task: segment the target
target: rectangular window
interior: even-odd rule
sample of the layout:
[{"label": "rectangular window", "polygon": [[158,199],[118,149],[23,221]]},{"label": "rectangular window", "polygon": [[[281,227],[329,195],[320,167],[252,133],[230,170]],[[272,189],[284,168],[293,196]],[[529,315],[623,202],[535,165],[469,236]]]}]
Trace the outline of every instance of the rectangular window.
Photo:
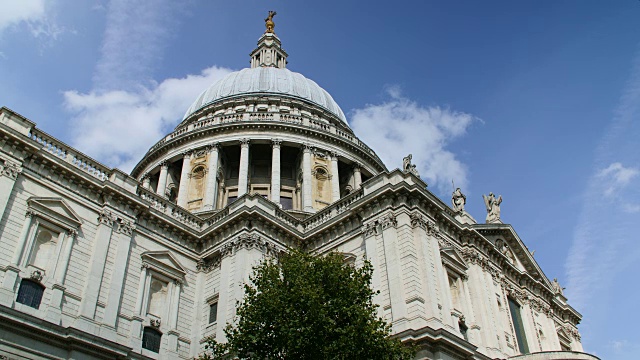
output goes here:
[{"label": "rectangular window", "polygon": [[213,323],[217,321],[218,302],[215,302],[210,304],[209,321],[209,323]]},{"label": "rectangular window", "polygon": [[38,309],[40,305],[44,291],[44,287],[38,283],[24,278],[21,282],[18,292],[16,302]]},{"label": "rectangular window", "polygon": [[159,353],[161,342],[161,338],[162,334],[157,330],[150,327],[145,327],[143,331],[142,347],[152,352]]},{"label": "rectangular window", "polygon": [[526,339],[523,322],[521,315],[521,311],[520,306],[515,301],[510,298],[508,298],[509,307],[511,316],[513,323],[517,341],[520,353],[525,354],[529,353],[528,345]]},{"label": "rectangular window", "polygon": [[231,204],[237,200],[237,196],[228,196],[227,201],[227,205],[230,205]]}]

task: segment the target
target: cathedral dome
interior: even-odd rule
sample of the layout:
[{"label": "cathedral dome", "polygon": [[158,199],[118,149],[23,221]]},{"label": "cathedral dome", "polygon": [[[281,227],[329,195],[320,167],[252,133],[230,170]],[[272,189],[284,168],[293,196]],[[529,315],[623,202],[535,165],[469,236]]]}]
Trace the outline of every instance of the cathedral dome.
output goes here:
[{"label": "cathedral dome", "polygon": [[184,119],[211,103],[221,100],[238,96],[261,94],[284,96],[303,100],[325,109],[337,117],[345,124],[347,123],[344,113],[329,93],[322,88],[316,83],[300,74],[284,68],[270,67],[258,67],[244,69],[230,74],[216,82],[203,92],[189,108],[185,114]]}]

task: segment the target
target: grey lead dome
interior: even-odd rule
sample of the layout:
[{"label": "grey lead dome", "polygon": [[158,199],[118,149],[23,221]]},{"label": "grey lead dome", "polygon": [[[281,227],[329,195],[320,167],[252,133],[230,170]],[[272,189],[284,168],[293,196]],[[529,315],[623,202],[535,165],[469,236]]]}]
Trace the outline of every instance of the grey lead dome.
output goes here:
[{"label": "grey lead dome", "polygon": [[300,74],[289,70],[271,67],[257,67],[252,69],[247,68],[230,74],[215,83],[202,93],[186,112],[184,120],[192,114],[207,105],[225,98],[248,94],[273,94],[306,100],[329,111],[347,125],[346,118],[342,110],[329,93],[323,89],[316,83]]}]

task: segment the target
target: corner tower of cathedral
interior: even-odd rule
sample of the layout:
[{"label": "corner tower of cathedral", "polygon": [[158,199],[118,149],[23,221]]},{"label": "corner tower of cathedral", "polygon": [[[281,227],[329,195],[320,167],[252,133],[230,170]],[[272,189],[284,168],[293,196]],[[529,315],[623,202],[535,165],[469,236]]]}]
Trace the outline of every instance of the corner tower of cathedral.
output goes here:
[{"label": "corner tower of cathedral", "polygon": [[347,265],[361,266],[366,259],[373,265],[372,285],[380,316],[391,324],[394,337],[417,346],[416,359],[559,359],[598,360],[595,356],[584,353],[578,328],[582,316],[570,306],[559,283],[548,279],[513,227],[499,219],[502,197],[486,196],[487,224],[478,224],[464,209],[467,200],[461,188],[453,193],[451,206],[430,192],[407,156],[401,169],[388,171],[373,150],[356,137],[336,101],[315,82],[286,68],[288,56],[275,33],[274,12],[270,12],[256,49],[250,55],[251,67],[231,73],[207,88],[197,97],[175,129],[152,146],[130,174],[106,166],[39,129],[34,122],[5,107],[0,108],[0,340],[0,359],[189,359],[202,354],[207,336],[223,343],[225,324],[234,321],[236,303],[244,297],[242,287],[258,262],[298,246],[321,256],[333,251],[342,254]]}]

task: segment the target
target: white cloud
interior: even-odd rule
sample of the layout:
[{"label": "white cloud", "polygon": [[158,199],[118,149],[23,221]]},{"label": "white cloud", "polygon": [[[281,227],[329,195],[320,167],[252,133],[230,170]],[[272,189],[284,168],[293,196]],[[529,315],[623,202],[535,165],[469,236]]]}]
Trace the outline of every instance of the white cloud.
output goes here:
[{"label": "white cloud", "polygon": [[152,145],[168,133],[182,118],[186,110],[201,92],[218,79],[230,72],[230,70],[213,66],[204,70],[198,75],[191,75],[180,79],[172,78],[162,81],[159,85],[148,88],[139,87],[134,91],[116,90],[99,92],[95,91],[83,94],[76,91],[65,91],[64,96],[65,108],[73,114],[72,123],[72,146],[80,149],[101,161],[129,172]]},{"label": "white cloud", "polygon": [[416,164],[421,176],[431,187],[436,187],[441,194],[450,191],[451,179],[455,181],[456,185],[463,187],[467,184],[467,168],[447,147],[452,140],[465,134],[467,129],[475,118],[470,114],[453,111],[447,108],[423,106],[402,96],[399,87],[391,87],[386,90],[391,99],[381,104],[370,104],[361,109],[353,109],[350,124],[355,133],[366,143],[371,146],[390,169],[400,167],[403,157],[409,153],[413,153],[413,163]]},{"label": "white cloud", "polygon": [[627,186],[631,180],[640,174],[640,172],[637,168],[625,167],[619,162],[614,162],[606,168],[599,171],[597,175],[600,178],[605,181],[606,187],[604,194],[611,197],[616,192]]},{"label": "white cloud", "polygon": [[21,0],[17,1],[5,0],[0,3],[0,33],[9,27],[14,26],[22,22],[34,23],[42,21],[45,19],[45,0]]}]

